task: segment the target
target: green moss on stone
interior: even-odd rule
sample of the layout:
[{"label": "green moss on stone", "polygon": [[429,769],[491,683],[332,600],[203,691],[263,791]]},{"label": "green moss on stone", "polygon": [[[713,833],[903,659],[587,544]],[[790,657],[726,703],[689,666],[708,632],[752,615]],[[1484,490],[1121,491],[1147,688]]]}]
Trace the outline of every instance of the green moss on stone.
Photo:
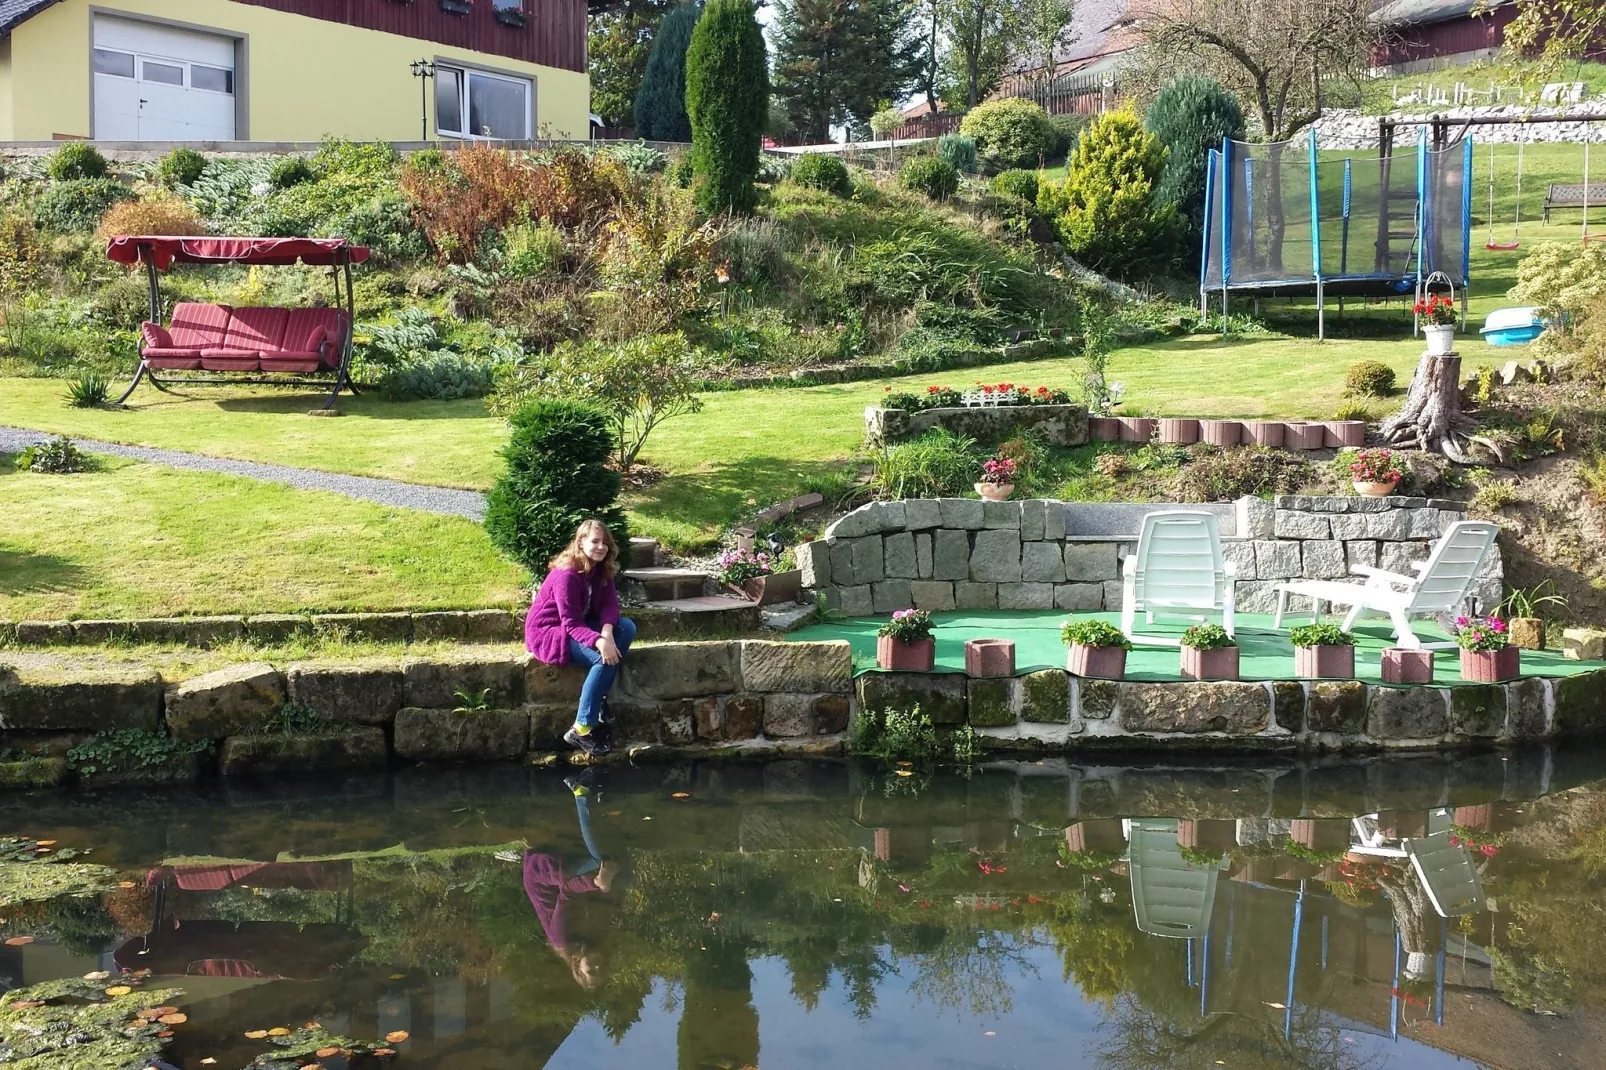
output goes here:
[{"label": "green moss on stone", "polygon": [[1069,674],[1062,670],[1050,669],[1029,674],[1021,678],[1021,715],[1023,720],[1038,723],[1067,723],[1070,718],[1069,687]]},{"label": "green moss on stone", "polygon": [[[95,982],[74,978],[43,983],[6,993],[0,1000],[0,1034],[7,1070],[144,1070],[160,1056],[164,1041],[155,1034],[169,1028],[153,1021],[129,1025],[141,1010],[166,1005],[184,994],[175,988],[140,989],[137,980],[125,978]],[[106,996],[105,987],[124,984],[134,989],[122,996]],[[18,1008],[17,1004],[41,1001],[42,1005]],[[62,867],[28,866],[41,869]]]},{"label": "green moss on stone", "polygon": [[15,862],[0,862],[0,909],[9,908],[21,903],[45,901],[66,895],[87,896],[111,890],[116,884],[116,873],[110,867],[81,863]]},{"label": "green moss on stone", "polygon": [[1115,709],[1119,692],[1119,682],[1111,680],[1078,679],[1078,713],[1082,719],[1108,719]]},{"label": "green moss on stone", "polygon": [[968,689],[969,723],[975,727],[1003,727],[1015,724],[1015,715],[1011,707],[1012,680],[1008,678],[979,678],[969,680]]},{"label": "green moss on stone", "polygon": [[1560,679],[1555,684],[1554,729],[1559,734],[1573,734],[1606,728],[1606,670],[1597,670]]},{"label": "green moss on stone", "polygon": [[63,757],[45,757],[33,756],[14,761],[0,762],[0,788],[32,788],[56,786],[64,780],[67,774],[67,763]]},{"label": "green moss on stone", "polygon": [[1505,686],[1496,684],[1486,684],[1451,688],[1451,730],[1456,734],[1469,737],[1496,737],[1502,732],[1506,720],[1507,698]]}]

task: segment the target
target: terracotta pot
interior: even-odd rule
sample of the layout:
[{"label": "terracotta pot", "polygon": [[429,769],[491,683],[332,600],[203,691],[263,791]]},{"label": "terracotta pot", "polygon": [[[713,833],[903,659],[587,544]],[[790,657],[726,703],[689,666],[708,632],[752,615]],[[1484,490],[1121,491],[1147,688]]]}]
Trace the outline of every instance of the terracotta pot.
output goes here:
[{"label": "terracotta pot", "polygon": [[1366,425],[1362,420],[1333,420],[1324,422],[1324,448],[1356,448],[1364,445]]},{"label": "terracotta pot", "polygon": [[1353,481],[1352,486],[1357,495],[1375,497],[1392,496],[1398,484],[1398,480],[1391,482],[1377,482]]},{"label": "terracotta pot", "polygon": [[789,601],[797,601],[801,588],[801,569],[762,576],[746,581],[741,590],[747,597],[761,605],[766,605]]},{"label": "terracotta pot", "polygon": [[1200,441],[1216,446],[1233,446],[1241,443],[1243,435],[1243,426],[1239,421],[1225,420],[1199,420]]},{"label": "terracotta pot", "polygon": [[1508,637],[1511,645],[1520,649],[1533,650],[1543,650],[1546,642],[1546,627],[1543,619],[1518,617],[1508,620]]},{"label": "terracotta pot", "polygon": [[1177,839],[1179,846],[1193,849],[1226,852],[1236,845],[1236,821],[1223,819],[1181,819],[1178,823]]},{"label": "terracotta pot", "polygon": [[1153,418],[1139,417],[1119,417],[1120,427],[1120,441],[1131,443],[1147,443],[1152,439],[1157,427],[1157,420]]},{"label": "terracotta pot", "polygon": [[972,639],[964,642],[964,650],[966,673],[973,677],[1010,677],[1014,675],[1015,665],[1015,643],[1010,639]]},{"label": "terracotta pot", "polygon": [[1385,649],[1381,655],[1381,673],[1383,682],[1393,684],[1424,684],[1432,682],[1434,671],[1434,651],[1394,647]]},{"label": "terracotta pot", "polygon": [[1200,436],[1200,421],[1194,419],[1178,418],[1160,418],[1159,423],[1159,435],[1161,443],[1187,445],[1198,441]]},{"label": "terracotta pot", "polygon": [[1459,806],[1454,808],[1452,822],[1465,828],[1483,831],[1493,831],[1493,807],[1489,804],[1475,804],[1477,805]]},{"label": "terracotta pot", "polygon": [[974,486],[975,491],[982,499],[990,501],[1003,501],[1008,499],[1014,490],[1014,483],[997,484],[977,482]]},{"label": "terracotta pot", "polygon": [[1291,819],[1290,826],[1290,837],[1292,841],[1310,850],[1327,852],[1346,848],[1350,843],[1352,824],[1349,819],[1331,818],[1327,819],[1311,818]]},{"label": "terracotta pot", "polygon": [[1245,444],[1259,445],[1274,448],[1281,448],[1284,444],[1285,425],[1280,421],[1243,421],[1242,426],[1242,437]]},{"label": "terracotta pot", "polygon": [[1067,670],[1073,675],[1081,677],[1118,680],[1123,678],[1128,651],[1121,647],[1089,647],[1074,643],[1070,646],[1067,661]]},{"label": "terracotta pot", "polygon": [[1335,679],[1351,679],[1354,675],[1354,646],[1341,644],[1301,647],[1294,647],[1295,676],[1302,679],[1330,678]]},{"label": "terracotta pot", "polygon": [[1283,447],[1292,450],[1312,450],[1321,449],[1325,440],[1325,428],[1321,423],[1298,422],[1287,422],[1284,424]]},{"label": "terracotta pot", "polygon": [[877,636],[877,664],[880,668],[897,670],[930,672],[934,664],[934,637],[904,643],[891,636]]},{"label": "terracotta pot", "polygon": [[1520,674],[1520,648],[1508,645],[1499,649],[1490,651],[1478,651],[1460,650],[1460,674],[1464,680],[1486,683],[1500,682],[1517,678]]},{"label": "terracotta pot", "polygon": [[1455,350],[1455,324],[1448,325],[1424,325],[1422,329],[1426,347],[1426,354],[1433,356],[1444,356],[1453,354]]},{"label": "terracotta pot", "polygon": [[1239,676],[1239,648],[1234,646],[1205,650],[1184,646],[1181,649],[1181,673],[1185,679],[1200,680],[1237,680]]},{"label": "terracotta pot", "polygon": [[1090,417],[1088,423],[1090,440],[1108,442],[1119,441],[1121,433],[1121,421],[1113,417]]}]

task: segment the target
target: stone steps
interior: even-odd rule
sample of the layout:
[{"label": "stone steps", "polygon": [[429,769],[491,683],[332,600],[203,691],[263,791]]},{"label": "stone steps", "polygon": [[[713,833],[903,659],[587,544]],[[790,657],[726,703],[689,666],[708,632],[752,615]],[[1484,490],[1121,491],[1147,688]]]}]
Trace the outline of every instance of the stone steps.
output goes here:
[{"label": "stone steps", "polygon": [[620,574],[619,592],[623,596],[648,603],[697,598],[705,595],[709,577],[704,573],[690,569],[666,567],[624,569]]},{"label": "stone steps", "polygon": [[698,595],[693,597],[655,600],[648,600],[645,605],[624,607],[623,612],[637,623],[641,637],[654,640],[683,636],[726,635],[757,632],[762,626],[758,603],[732,595]]}]

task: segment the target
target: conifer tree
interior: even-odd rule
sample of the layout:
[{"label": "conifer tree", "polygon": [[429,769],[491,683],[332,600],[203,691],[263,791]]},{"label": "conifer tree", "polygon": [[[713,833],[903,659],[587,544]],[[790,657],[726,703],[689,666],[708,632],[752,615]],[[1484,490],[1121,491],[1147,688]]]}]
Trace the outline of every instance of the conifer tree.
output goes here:
[{"label": "conifer tree", "polygon": [[637,137],[649,140],[684,142],[691,140],[691,128],[685,105],[685,56],[702,9],[695,4],[683,4],[672,9],[664,16],[658,27],[641,85],[634,102],[634,123]]},{"label": "conifer tree", "polygon": [[700,207],[709,212],[749,212],[757,201],[753,183],[758,173],[762,131],[768,118],[769,84],[766,49],[752,0],[710,0],[696,25],[686,59],[686,105],[692,131],[692,157]]},{"label": "conifer tree", "polygon": [[911,31],[911,9],[905,0],[777,0],[774,26],[776,93],[785,103],[789,117],[806,139],[820,143],[828,139],[831,126],[865,127],[883,101],[897,99],[917,76],[922,43]]}]

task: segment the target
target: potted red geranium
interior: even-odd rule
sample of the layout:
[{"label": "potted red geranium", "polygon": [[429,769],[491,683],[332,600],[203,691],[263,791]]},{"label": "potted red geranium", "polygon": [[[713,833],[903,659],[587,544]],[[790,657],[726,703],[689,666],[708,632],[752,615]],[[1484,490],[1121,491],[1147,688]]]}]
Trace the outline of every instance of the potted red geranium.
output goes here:
[{"label": "potted red geranium", "polygon": [[1455,639],[1460,651],[1460,671],[1463,678],[1470,681],[1489,683],[1516,679],[1520,674],[1520,648],[1509,644],[1508,624],[1497,616],[1475,617],[1460,616],[1455,619],[1456,631]]},{"label": "potted red geranium", "polygon": [[1290,629],[1290,640],[1294,647],[1295,676],[1302,679],[1328,678],[1351,679],[1354,675],[1354,636],[1333,623],[1314,623]]},{"label": "potted red geranium", "polygon": [[891,620],[878,630],[877,663],[879,668],[914,671],[930,671],[934,664],[933,620],[929,612],[924,610],[908,609],[895,612]]},{"label": "potted red geranium", "polygon": [[1449,355],[1454,352],[1454,334],[1458,314],[1454,301],[1449,295],[1430,294],[1413,304],[1413,312],[1421,319],[1428,355],[1437,356]]},{"label": "potted red geranium", "polygon": [[1209,623],[1190,626],[1181,636],[1181,673],[1185,678],[1195,680],[1237,680],[1239,676],[1239,649],[1234,638],[1220,624]]},{"label": "potted red geranium", "polygon": [[1016,473],[1016,462],[1008,457],[996,456],[985,461],[982,466],[981,480],[974,485],[977,494],[984,499],[994,501],[1006,501],[1014,489],[1014,481]]},{"label": "potted red geranium", "polygon": [[1393,494],[1404,473],[1391,450],[1384,448],[1359,450],[1349,467],[1352,475],[1352,486],[1357,494],[1365,496],[1387,496]]},{"label": "potted red geranium", "polygon": [[1069,647],[1067,670],[1073,675],[1081,677],[1118,680],[1123,678],[1127,654],[1132,644],[1126,635],[1113,625],[1103,621],[1089,620],[1065,623],[1062,627],[1062,639]]}]

